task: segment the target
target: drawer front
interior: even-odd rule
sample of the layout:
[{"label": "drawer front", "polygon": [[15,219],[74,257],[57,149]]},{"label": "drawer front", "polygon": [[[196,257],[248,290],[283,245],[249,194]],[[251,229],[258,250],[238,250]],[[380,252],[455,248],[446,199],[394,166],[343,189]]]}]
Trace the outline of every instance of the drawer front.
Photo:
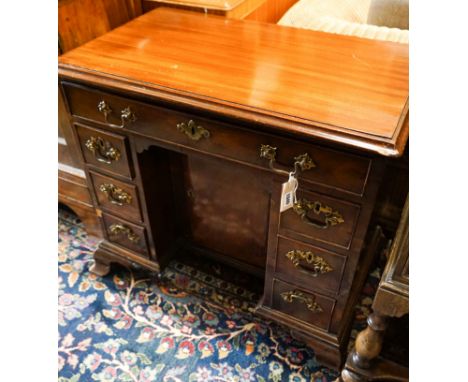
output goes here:
[{"label": "drawer front", "polygon": [[70,111],[72,115],[86,120],[104,124],[107,126],[118,129],[123,128],[127,128],[133,124],[142,122],[142,115],[141,110],[135,110],[136,103],[123,97],[119,97],[113,95],[77,85],[66,83],[62,83]]},{"label": "drawer front", "polygon": [[335,300],[319,294],[305,290],[304,289],[277,279],[273,279],[273,286],[272,307],[276,310],[280,311],[288,315],[293,316],[302,321],[325,330],[329,330],[332,315],[335,304]]},{"label": "drawer front", "polygon": [[109,241],[127,248],[145,257],[148,257],[148,249],[145,228],[131,223],[108,214],[103,214],[102,217],[105,228],[106,236]]},{"label": "drawer front", "polygon": [[110,173],[130,178],[132,176],[129,163],[126,138],[120,135],[104,132],[100,130],[76,124],[75,126],[83,155],[86,163],[99,168]]},{"label": "drawer front", "polygon": [[138,222],[142,222],[142,218],[139,201],[137,189],[134,185],[122,182],[112,178],[90,171],[90,174],[94,192],[98,205],[102,208],[127,219]]},{"label": "drawer front", "polygon": [[[263,133],[253,132],[192,115],[143,103],[75,85],[63,83],[72,115],[118,129],[122,128],[141,133],[168,142],[178,144],[205,152],[252,164],[264,168],[269,168],[269,160],[260,155],[262,145],[270,146],[274,151],[274,166],[289,171],[294,168],[295,158],[307,152],[315,167],[301,173],[301,179],[359,195],[363,195],[371,163],[371,159],[288,139],[271,136]],[[123,110],[130,110],[132,118],[122,119],[121,115]],[[99,108],[104,100],[109,109]]]},{"label": "drawer front", "polygon": [[298,234],[304,238],[346,249],[350,247],[359,215],[360,209],[359,205],[354,204],[309,191],[299,189],[297,192],[297,203],[291,208],[280,215],[280,233],[289,236]]},{"label": "drawer front", "polygon": [[275,272],[281,279],[291,280],[308,288],[319,289],[334,293],[338,292],[345,267],[347,257],[312,246],[306,244],[281,237],[279,237],[278,242]]},{"label": "drawer front", "polygon": [[77,178],[73,176],[66,176],[69,174],[59,172],[58,183],[58,194],[64,195],[68,198],[88,205],[92,204],[91,196],[88,188],[83,178]]}]

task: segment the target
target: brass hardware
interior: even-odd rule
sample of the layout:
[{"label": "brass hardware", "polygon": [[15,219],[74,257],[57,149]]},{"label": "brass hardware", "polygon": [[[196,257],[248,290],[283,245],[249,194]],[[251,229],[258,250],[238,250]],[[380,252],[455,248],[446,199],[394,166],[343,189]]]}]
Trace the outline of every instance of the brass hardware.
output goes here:
[{"label": "brass hardware", "polygon": [[126,122],[130,122],[129,123],[136,121],[137,118],[136,117],[134,113],[130,108],[131,107],[127,107],[121,111],[121,119],[122,123],[120,127],[124,127]]},{"label": "brass hardware", "polygon": [[321,274],[327,273],[333,271],[333,268],[321,257],[316,255],[310,251],[291,250],[284,255],[292,262],[295,267],[299,267],[301,261],[306,261],[307,263],[312,265],[312,276],[315,277]]},{"label": "brass hardware", "polygon": [[[260,158],[263,158],[269,160],[269,168],[278,173],[284,175],[289,175],[289,172],[284,170],[278,169],[274,167],[274,163],[276,160],[276,156],[277,148],[267,145],[262,144],[260,148]],[[315,163],[308,153],[305,153],[298,156],[294,157],[294,167],[293,174],[296,175],[300,169],[302,171],[310,170],[312,168],[316,167]]]},{"label": "brass hardware", "polygon": [[104,117],[107,124],[108,121],[108,115],[112,113],[112,110],[105,100],[101,100],[98,104],[98,111],[104,114]]},{"label": "brass hardware", "polygon": [[263,158],[270,160],[272,162],[274,162],[276,158],[276,152],[277,148],[269,145],[266,145],[262,144],[260,148],[260,157]]},{"label": "brass hardware", "polygon": [[136,234],[135,234],[131,228],[125,225],[117,223],[118,224],[112,224],[109,228],[109,233],[111,236],[115,236],[126,235],[129,240],[134,243],[138,243],[140,239],[140,237]]},{"label": "brass hardware", "polygon": [[[338,224],[344,223],[344,219],[338,211],[335,211],[330,207],[323,205],[319,201],[311,202],[306,199],[302,199],[293,204],[293,208],[294,212],[300,216],[303,221],[312,226],[316,228],[325,229],[331,226],[334,226]],[[312,211],[316,215],[325,214],[325,223],[318,223],[311,219],[308,215],[308,211]]]},{"label": "brass hardware", "polygon": [[125,204],[131,204],[132,200],[132,196],[120,188],[111,183],[110,184],[106,183],[99,186],[99,190],[105,194],[110,202],[115,205],[122,206]]},{"label": "brass hardware", "polygon": [[302,170],[300,171],[305,171],[315,167],[317,166],[307,152],[296,157],[294,157],[295,162],[294,163],[295,170],[293,171],[297,172],[297,167],[298,167]]},{"label": "brass hardware", "polygon": [[[339,212],[332,209],[331,207],[323,205],[321,202],[317,201],[312,202],[305,199],[302,199],[293,204],[293,209],[301,218],[305,222],[317,228],[323,229],[340,224],[345,222],[342,216]],[[312,211],[316,215],[324,214],[325,218],[324,223],[318,223],[311,219],[308,215],[308,211]]]},{"label": "brass hardware", "polygon": [[113,124],[108,121],[108,116],[112,113],[112,109],[109,105],[105,100],[101,100],[98,104],[98,111],[104,114],[104,119],[107,124],[111,127],[116,128],[121,128],[125,127],[126,123],[130,123],[135,121],[137,119],[136,116],[129,106],[121,111],[121,116],[120,114],[121,121],[121,125],[117,125]]},{"label": "brass hardware", "polygon": [[201,126],[196,124],[193,120],[189,120],[188,123],[183,122],[178,124],[177,125],[177,129],[185,134],[191,139],[195,141],[197,141],[203,137],[205,138],[209,138],[210,136],[210,132]]},{"label": "brass hardware", "polygon": [[104,141],[101,137],[97,137],[91,136],[85,143],[85,147],[94,154],[95,158],[100,162],[110,164],[114,161],[118,161],[121,155],[120,151],[112,146],[108,141]]},{"label": "brass hardware", "polygon": [[318,305],[315,301],[315,296],[310,297],[306,295],[302,292],[297,290],[292,290],[294,291],[290,291],[281,293],[281,297],[288,303],[292,303],[295,299],[306,304],[307,308],[311,311],[315,313],[319,313],[323,311],[323,310],[320,305]]}]

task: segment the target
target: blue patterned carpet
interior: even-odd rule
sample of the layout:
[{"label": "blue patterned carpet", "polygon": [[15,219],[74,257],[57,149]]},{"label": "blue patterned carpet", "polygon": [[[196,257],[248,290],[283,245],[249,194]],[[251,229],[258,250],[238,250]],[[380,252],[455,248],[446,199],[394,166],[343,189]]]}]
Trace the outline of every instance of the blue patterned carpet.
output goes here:
[{"label": "blue patterned carpet", "polygon": [[[95,381],[162,382],[221,381],[247,382],[258,381],[324,382],[336,380],[337,372],[323,367],[315,361],[314,350],[295,340],[281,327],[258,319],[252,312],[258,298],[257,294],[183,263],[173,262],[165,271],[159,286],[144,273],[117,266],[104,279],[89,273],[93,252],[98,242],[87,235],[74,215],[61,210],[59,214],[59,294],[58,298],[59,320],[59,382]],[[371,301],[371,297],[364,297],[356,311],[355,332],[363,326]],[[365,292],[368,296],[373,295],[377,278],[373,277],[366,285]]]}]

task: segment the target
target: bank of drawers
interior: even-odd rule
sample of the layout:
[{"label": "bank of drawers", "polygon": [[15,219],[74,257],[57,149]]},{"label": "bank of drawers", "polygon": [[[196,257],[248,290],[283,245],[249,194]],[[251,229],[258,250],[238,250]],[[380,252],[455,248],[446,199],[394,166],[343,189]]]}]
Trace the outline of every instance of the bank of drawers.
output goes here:
[{"label": "bank of drawers", "polygon": [[271,240],[269,251],[269,266],[267,270],[264,303],[272,309],[294,317],[303,323],[321,330],[336,332],[340,325],[341,315],[348,298],[349,290],[342,290],[342,281],[347,275],[354,274],[355,270],[348,266],[350,256],[359,256],[359,252],[350,247],[355,239],[361,211],[361,204],[322,194],[310,189],[299,188],[297,192],[297,202],[294,207],[280,214],[276,232],[269,231],[271,235],[276,233],[276,240]]},{"label": "bank of drawers", "polygon": [[[127,138],[121,135],[77,123],[74,125],[84,160],[88,169],[88,183],[94,195],[95,204],[102,212],[101,218],[107,240],[112,243],[123,247],[145,258],[149,258],[149,252],[147,232],[144,224],[137,186],[133,183],[134,173],[129,154]],[[117,177],[126,179],[120,181]]]}]

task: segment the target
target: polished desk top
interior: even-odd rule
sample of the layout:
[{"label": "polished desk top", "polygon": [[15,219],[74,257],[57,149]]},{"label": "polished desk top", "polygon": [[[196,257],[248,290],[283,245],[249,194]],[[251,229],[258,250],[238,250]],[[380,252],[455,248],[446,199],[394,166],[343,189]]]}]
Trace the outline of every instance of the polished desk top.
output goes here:
[{"label": "polished desk top", "polygon": [[324,139],[390,156],[402,155],[408,136],[408,46],[400,44],[318,32],[250,21],[228,20],[220,17],[164,8],[158,8],[82,46],[59,57],[59,73],[62,77],[86,80],[112,88],[125,89],[136,94],[164,99],[237,118],[271,126],[287,132]]}]

